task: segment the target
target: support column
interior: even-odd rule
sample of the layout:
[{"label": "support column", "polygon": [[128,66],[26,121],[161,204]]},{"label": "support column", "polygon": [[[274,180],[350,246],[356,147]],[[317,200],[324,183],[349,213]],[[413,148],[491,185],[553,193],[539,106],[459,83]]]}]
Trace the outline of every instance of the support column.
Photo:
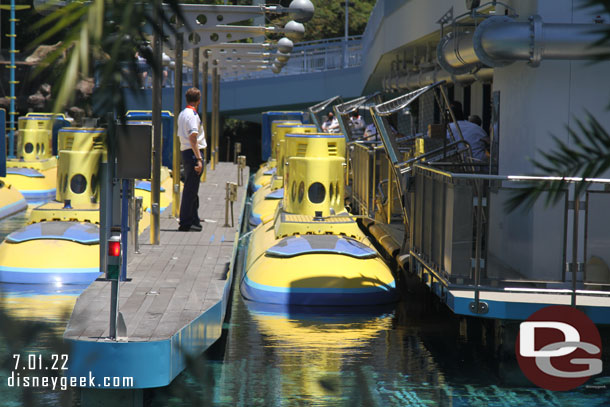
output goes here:
[{"label": "support column", "polygon": [[193,87],[198,88],[199,88],[199,60],[200,50],[199,48],[195,48],[192,50],[193,54]]},{"label": "support column", "polygon": [[[206,139],[206,144],[207,146],[204,150],[204,157],[207,164],[210,161],[208,155],[208,151],[210,151],[211,141],[209,130],[207,109],[208,103],[208,64],[207,60],[202,63],[202,87],[201,92],[202,98],[201,102],[202,116],[201,114],[202,122],[202,128],[204,132]],[[202,179],[204,182],[207,178],[207,165],[203,168],[203,175]]]},{"label": "support column", "polygon": [[[161,109],[162,65],[162,49],[161,36],[159,32],[155,31],[153,38],[153,59],[155,68],[153,71],[152,104],[153,144],[151,191],[151,214],[150,237],[150,243],[154,245],[159,245],[160,207],[160,178],[162,143]],[[161,0],[155,0],[153,10],[153,20],[159,23],[159,13],[161,5]]]},{"label": "support column", "polygon": [[216,110],[215,115],[216,113],[215,124],[215,135],[216,135],[214,148],[216,153],[214,154],[215,160],[215,164],[218,165],[219,159],[220,130],[221,129],[220,122],[220,73],[217,67],[215,70],[215,76],[214,80],[216,85],[215,96]]},{"label": "support column", "polygon": [[218,67],[214,66],[212,70],[212,117],[211,130],[212,134],[211,141],[211,169],[215,170],[217,162],[217,154],[218,132],[218,110],[219,110],[217,94],[218,90],[218,83],[217,79],[218,75]]},{"label": "support column", "polygon": [[175,62],[174,105],[174,128],[173,145],[172,176],[173,187],[172,192],[172,217],[179,217],[180,199],[180,168],[181,162],[180,143],[177,132],[178,126],[178,116],[182,109],[182,77],[183,55],[183,34],[176,34],[175,58]]}]

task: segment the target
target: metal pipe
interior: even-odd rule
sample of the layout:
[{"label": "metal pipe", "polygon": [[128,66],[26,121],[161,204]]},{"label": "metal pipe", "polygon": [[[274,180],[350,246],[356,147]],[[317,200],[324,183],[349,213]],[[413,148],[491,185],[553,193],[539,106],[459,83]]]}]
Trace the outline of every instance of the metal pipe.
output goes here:
[{"label": "metal pipe", "polygon": [[216,101],[216,78],[218,69],[216,65],[212,69],[212,73],[211,77],[212,81],[212,90],[211,94],[212,102],[211,125],[210,132],[211,130],[210,156],[211,169],[215,171],[216,163],[215,157],[216,129],[216,123],[217,117],[216,112],[218,108]]},{"label": "metal pipe", "polygon": [[[156,30],[153,36],[153,58],[155,69],[153,73],[152,104],[153,146],[152,168],[151,191],[151,213],[150,236],[150,243],[153,245],[159,245],[160,207],[160,176],[162,147],[161,122],[161,118],[162,54],[161,34]],[[153,20],[157,22],[161,19],[159,13],[161,5],[161,0],[156,0],[153,9]]]},{"label": "metal pipe", "polygon": [[530,65],[537,67],[542,59],[573,60],[591,59],[610,52],[610,46],[606,44],[595,44],[610,28],[609,24],[575,24],[543,23],[540,15],[531,15],[527,22],[518,22],[507,16],[494,16],[486,19],[472,33],[463,33],[453,32],[442,38],[437,47],[437,58],[442,68],[455,75],[466,73],[481,66],[496,67],[508,65],[518,60],[529,61]]},{"label": "metal pipe", "polygon": [[199,68],[200,52],[200,48],[196,48],[192,50],[193,54],[193,87],[198,88],[199,88]]},{"label": "metal pipe", "polygon": [[215,122],[216,126],[214,130],[214,134],[216,135],[214,146],[214,160],[217,166],[220,159],[220,105],[220,71],[216,68],[214,78],[215,87],[214,96],[216,107],[216,120]]},{"label": "metal pipe", "polygon": [[121,247],[124,248],[122,253],[123,255],[120,267],[119,281],[126,281],[127,267],[128,253],[127,249],[128,245],[129,215],[130,179],[122,179],[121,192]]},{"label": "metal pipe", "polygon": [[16,78],[15,79],[16,64],[15,60],[16,48],[15,42],[16,36],[16,30],[15,26],[16,18],[15,12],[16,8],[15,0],[11,0],[10,9],[10,34],[8,35],[10,38],[10,63],[9,67],[10,71],[10,79],[9,83],[10,93],[9,100],[10,98],[9,111],[9,145],[7,154],[8,158],[15,158],[14,136],[16,128],[15,117],[18,114],[16,110],[16,94],[15,90]]},{"label": "metal pipe", "polygon": [[180,193],[180,172],[181,160],[180,143],[178,133],[178,116],[182,109],[182,77],[183,55],[183,34],[177,34],[176,39],[175,65],[174,102],[174,131],[173,140],[172,181],[173,186],[172,191],[172,215],[175,219],[179,216],[180,202],[181,198]]},{"label": "metal pipe", "polygon": [[[202,98],[201,102],[202,116],[201,115],[202,123],[202,127],[204,134],[206,138],[206,148],[204,148],[204,158],[206,163],[209,162],[208,153],[210,149],[211,141],[208,125],[209,121],[208,116],[208,62],[204,61],[202,65],[202,87],[201,92]],[[207,166],[208,165],[204,166],[202,179],[204,182],[207,178]]]}]

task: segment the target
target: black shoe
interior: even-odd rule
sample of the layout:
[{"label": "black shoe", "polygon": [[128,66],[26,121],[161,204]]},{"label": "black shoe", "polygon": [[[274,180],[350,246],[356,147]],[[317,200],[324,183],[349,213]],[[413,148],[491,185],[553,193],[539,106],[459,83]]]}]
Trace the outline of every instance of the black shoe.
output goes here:
[{"label": "black shoe", "polygon": [[191,225],[190,227],[190,231],[198,231],[196,232],[202,231],[202,225],[198,224],[200,225]]},{"label": "black shoe", "polygon": [[190,231],[191,229],[191,227],[189,226],[179,226],[178,231]]}]

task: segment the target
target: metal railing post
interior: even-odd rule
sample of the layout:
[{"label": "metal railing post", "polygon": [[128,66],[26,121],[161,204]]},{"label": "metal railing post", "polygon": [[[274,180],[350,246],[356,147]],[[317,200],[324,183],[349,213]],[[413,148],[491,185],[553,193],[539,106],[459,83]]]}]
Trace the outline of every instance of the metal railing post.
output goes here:
[{"label": "metal railing post", "polygon": [[183,34],[176,34],[176,56],[175,61],[177,69],[175,70],[176,79],[174,89],[174,125],[173,148],[173,156],[172,165],[173,169],[172,174],[172,215],[175,219],[179,216],[180,202],[180,175],[181,157],[179,136],[177,132],[178,126],[178,116],[182,109],[182,69],[177,68],[183,66]]},{"label": "metal railing post", "polygon": [[574,199],[573,229],[572,244],[572,283],[571,302],[571,306],[576,307],[576,286],[578,266],[578,236],[579,222],[580,202],[580,198],[576,191],[576,187],[575,186]]},{"label": "metal railing post", "polygon": [[142,218],[143,212],[142,214],[143,207],[142,202],[143,204],[143,197],[137,196],[134,201],[135,201],[134,208],[134,239],[133,237],[134,245],[134,251],[136,254],[140,254],[139,245],[139,222]]},{"label": "metal railing post", "polygon": [[[155,30],[153,37],[153,55],[154,64],[157,68],[153,76],[152,101],[153,146],[152,168],[151,191],[151,213],[150,236],[150,243],[154,245],[159,245],[160,207],[160,183],[162,144],[161,109],[162,63],[162,49],[161,34]],[[161,0],[156,0],[153,9],[153,20],[158,23],[160,19],[159,11],[161,8]],[[175,69],[181,70],[181,66]]]},{"label": "metal railing post", "polygon": [[212,104],[211,127],[211,134],[210,157],[211,169],[214,170],[216,169],[217,159],[217,133],[218,125],[217,127],[218,113],[218,101],[216,97],[217,90],[218,84],[216,79],[218,75],[218,69],[215,65],[212,70]]}]

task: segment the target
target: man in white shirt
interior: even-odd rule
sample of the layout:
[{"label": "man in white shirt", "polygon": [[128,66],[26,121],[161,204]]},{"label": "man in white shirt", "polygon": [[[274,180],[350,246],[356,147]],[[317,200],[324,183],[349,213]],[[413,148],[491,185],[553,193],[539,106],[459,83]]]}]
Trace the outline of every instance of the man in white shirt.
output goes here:
[{"label": "man in white shirt", "polygon": [[[470,145],[472,156],[476,161],[483,162],[489,162],[485,152],[486,150],[488,136],[481,127],[469,121],[464,120],[464,116],[461,103],[454,101],[451,103],[451,107],[465,141]],[[451,132],[456,141],[461,139],[453,121],[449,125]],[[447,136],[449,139],[449,131]]]},{"label": "man in white shirt", "polygon": [[180,209],[180,231],[202,231],[201,221],[198,215],[199,202],[198,193],[201,174],[205,165],[203,153],[203,149],[207,146],[204,133],[201,125],[201,121],[197,111],[200,101],[201,94],[197,88],[189,88],[186,93],[186,97],[187,107],[178,115],[178,135],[180,143],[181,157],[184,168],[185,180]]},{"label": "man in white shirt", "polygon": [[332,112],[328,112],[327,120],[323,123],[321,127],[324,132],[328,132],[332,133],[340,131],[340,127],[337,119]]}]

